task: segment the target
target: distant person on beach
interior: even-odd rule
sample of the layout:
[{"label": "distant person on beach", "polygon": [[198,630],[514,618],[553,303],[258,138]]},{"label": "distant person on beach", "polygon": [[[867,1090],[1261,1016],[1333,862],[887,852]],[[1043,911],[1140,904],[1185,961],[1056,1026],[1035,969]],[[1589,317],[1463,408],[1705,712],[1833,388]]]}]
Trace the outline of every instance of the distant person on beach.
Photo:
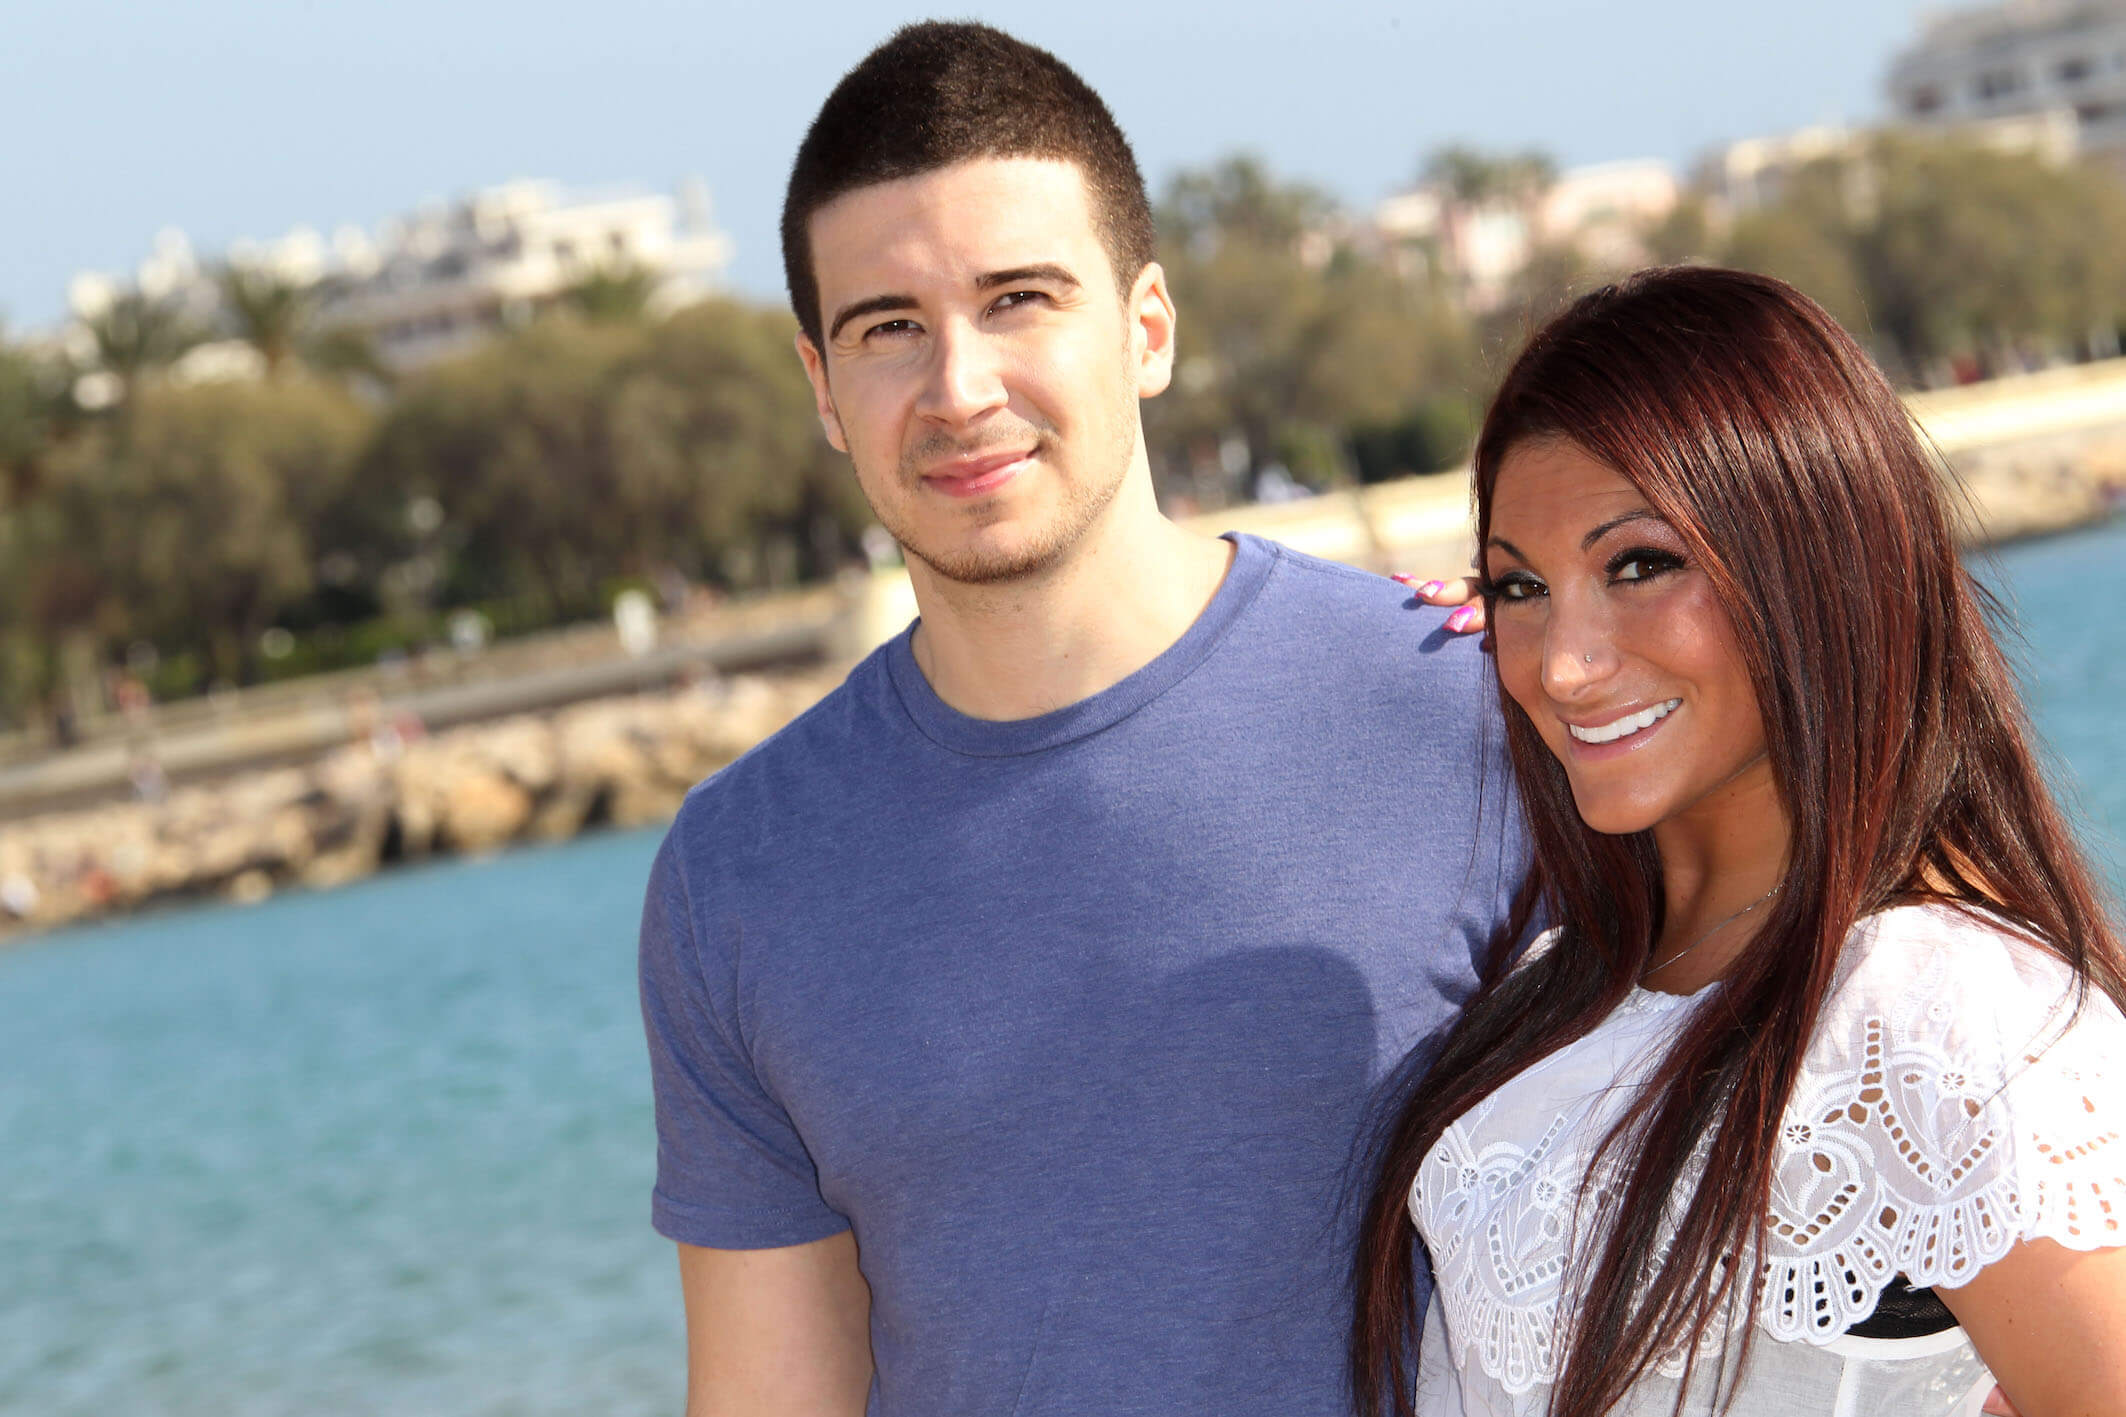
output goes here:
[{"label": "distant person on beach", "polygon": [[[1531,340],[1497,394],[1474,453],[1481,568],[1513,774],[1533,845],[1534,881],[1484,966],[1484,983],[1389,1133],[1356,1262],[1352,1411],[1437,1417],[1853,1414],[1946,1417],[2018,1406],[2027,1417],[2126,1413],[2126,962],[2103,896],[2043,781],[2011,675],[1959,556],[1937,474],[1901,403],[1853,340],[1803,294],[1760,275],[1692,268],[1646,272],[1583,298]],[[1516,958],[1509,948],[1536,913],[1556,924]]]},{"label": "distant person on beach", "polygon": [[1383,1079],[1425,1050],[1465,1001],[1522,872],[1501,761],[1482,738],[1490,693],[1479,647],[1389,582],[1248,537],[1199,538],[1159,514],[1137,408],[1169,383],[1178,328],[1132,151],[1096,94],[1053,56],[979,24],[921,24],[899,31],[830,93],[796,156],[782,220],[787,277],[821,422],[906,558],[921,616],[813,710],[692,792],[655,860],[642,924],[640,976],[658,1112],[654,1224],[678,1244],[688,1324],[690,1417],[1119,1413],[1321,1417],[1344,1411],[1350,1157]]}]

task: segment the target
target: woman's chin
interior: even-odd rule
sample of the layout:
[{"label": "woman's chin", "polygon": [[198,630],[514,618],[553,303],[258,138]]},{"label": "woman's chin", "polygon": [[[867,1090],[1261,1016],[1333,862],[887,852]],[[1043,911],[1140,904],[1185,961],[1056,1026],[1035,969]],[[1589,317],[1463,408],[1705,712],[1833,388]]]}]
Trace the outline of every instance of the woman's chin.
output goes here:
[{"label": "woman's chin", "polygon": [[1628,795],[1612,793],[1584,793],[1575,788],[1575,804],[1580,818],[1590,830],[1607,835],[1627,835],[1648,830],[1667,815],[1658,807]]}]

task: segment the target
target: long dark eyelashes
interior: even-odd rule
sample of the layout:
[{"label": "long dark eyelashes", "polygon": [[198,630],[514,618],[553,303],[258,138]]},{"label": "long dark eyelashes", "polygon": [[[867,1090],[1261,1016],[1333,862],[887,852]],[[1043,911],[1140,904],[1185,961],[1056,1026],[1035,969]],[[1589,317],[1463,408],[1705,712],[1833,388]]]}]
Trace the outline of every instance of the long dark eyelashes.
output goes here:
[{"label": "long dark eyelashes", "polygon": [[1645,571],[1644,579],[1681,569],[1686,565],[1682,557],[1675,552],[1655,547],[1640,546],[1623,549],[1611,557],[1605,566],[1605,573],[1614,579],[1623,568],[1635,562],[1643,564]]},{"label": "long dark eyelashes", "polygon": [[1504,590],[1515,585],[1539,586],[1540,582],[1534,577],[1523,571],[1510,571],[1495,579],[1480,574],[1477,584],[1478,594],[1488,602],[1494,602],[1500,598]]}]

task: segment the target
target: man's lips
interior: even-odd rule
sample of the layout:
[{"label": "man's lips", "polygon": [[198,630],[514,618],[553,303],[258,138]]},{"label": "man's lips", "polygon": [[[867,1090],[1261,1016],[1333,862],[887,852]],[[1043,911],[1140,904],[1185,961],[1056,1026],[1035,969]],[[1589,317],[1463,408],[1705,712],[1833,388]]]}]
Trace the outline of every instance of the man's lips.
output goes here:
[{"label": "man's lips", "polygon": [[1030,465],[1033,455],[1031,450],[1010,451],[955,459],[939,465],[923,475],[924,485],[949,496],[965,498],[983,495],[998,489]]}]

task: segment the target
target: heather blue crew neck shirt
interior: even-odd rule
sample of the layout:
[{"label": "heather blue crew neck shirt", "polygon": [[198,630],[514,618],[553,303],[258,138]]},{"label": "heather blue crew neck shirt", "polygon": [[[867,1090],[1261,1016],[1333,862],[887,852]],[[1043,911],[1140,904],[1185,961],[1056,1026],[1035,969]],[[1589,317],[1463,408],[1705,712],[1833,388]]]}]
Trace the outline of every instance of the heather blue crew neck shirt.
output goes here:
[{"label": "heather blue crew neck shirt", "polygon": [[655,862],[642,927],[642,983],[660,1136],[653,1222],[670,1239],[720,1249],[792,1246],[852,1228],[872,1295],[873,1415],[1105,1414],[1325,1417],[1343,1412],[1350,1157],[1374,1092],[1406,1055],[1434,1039],[1475,985],[1475,957],[1508,903],[1520,856],[1497,763],[1488,675],[1478,649],[1386,581],[1241,536],[1227,578],[1196,624],[1150,665],[1098,695],[1030,721],[977,721],[943,704],[917,669],[906,633],[868,658],[825,701],[692,792]]}]

